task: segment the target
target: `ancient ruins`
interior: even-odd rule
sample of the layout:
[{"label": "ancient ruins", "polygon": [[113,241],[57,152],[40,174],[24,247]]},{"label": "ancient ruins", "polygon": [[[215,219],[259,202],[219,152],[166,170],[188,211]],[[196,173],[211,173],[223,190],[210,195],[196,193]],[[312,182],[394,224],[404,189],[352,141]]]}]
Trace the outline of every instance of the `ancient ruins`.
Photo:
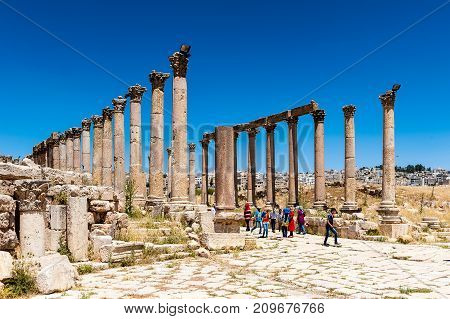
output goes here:
[{"label": "ancient ruins", "polygon": [[[69,128],[64,132],[51,132],[48,138],[33,147],[32,154],[20,161],[5,160],[0,165],[0,244],[2,269],[11,270],[12,257],[38,260],[37,273],[40,292],[47,293],[66,290],[73,286],[77,274],[70,262],[84,262],[91,260],[106,262],[116,262],[132,256],[140,256],[150,249],[180,253],[172,246],[149,245],[142,242],[122,240],[130,223],[126,205],[154,215],[162,215],[185,224],[189,239],[190,254],[208,256],[210,251],[228,248],[242,248],[255,242],[239,231],[244,217],[238,208],[236,183],[237,157],[236,141],[243,132],[248,136],[248,178],[247,201],[256,207],[255,186],[255,139],[260,130],[266,130],[266,207],[273,207],[277,204],[275,196],[275,155],[274,130],[278,123],[287,121],[289,161],[288,204],[295,207],[299,203],[298,160],[298,126],[300,117],[312,115],[314,122],[314,201],[311,213],[324,210],[327,206],[324,166],[325,111],[314,101],[302,106],[233,126],[217,126],[213,132],[205,133],[201,141],[202,169],[201,203],[196,203],[195,188],[195,143],[189,143],[187,134],[188,92],[186,79],[191,46],[183,45],[169,59],[173,85],[171,148],[164,150],[164,88],[170,74],[154,71],[149,74],[151,90],[139,84],[131,86],[125,94],[112,99],[112,107],[108,106],[95,115],[89,115],[80,122],[80,127]],[[395,201],[394,107],[398,86],[379,96],[383,109],[383,169],[382,200],[379,205],[380,225],[372,225],[387,237],[396,238],[408,233],[408,226],[400,217]],[[350,216],[360,212],[356,199],[354,105],[343,106],[345,130],[345,198],[341,210]],[[151,125],[148,181],[143,170],[141,113],[143,94],[151,94]],[[209,144],[215,141],[215,203],[210,203],[208,193],[208,164]],[[341,237],[361,238],[357,221],[353,220],[339,228]],[[320,234],[324,219],[311,218],[311,229]],[[129,128],[124,121],[124,114],[127,110],[130,115]],[[130,159],[129,173],[125,167],[125,157]],[[0,274],[0,280],[8,277],[8,271]],[[130,133],[130,141],[125,141],[125,130]],[[70,261],[62,252],[65,248],[70,254]],[[169,163],[167,173],[163,170],[165,160]],[[129,143],[129,154],[125,154],[125,143]],[[133,187],[132,194],[126,192],[127,187]],[[51,277],[63,273],[63,278]],[[210,209],[215,206],[216,214]]]}]

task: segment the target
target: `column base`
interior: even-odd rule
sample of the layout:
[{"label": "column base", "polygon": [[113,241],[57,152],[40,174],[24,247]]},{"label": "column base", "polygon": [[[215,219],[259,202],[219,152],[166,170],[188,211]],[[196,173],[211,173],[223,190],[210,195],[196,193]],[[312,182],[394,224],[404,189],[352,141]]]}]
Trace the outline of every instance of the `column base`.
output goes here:
[{"label": "column base", "polygon": [[377,209],[378,214],[381,216],[381,223],[384,224],[400,224],[403,222],[402,221],[398,213],[399,213],[399,209],[396,207],[394,202],[390,201],[382,201]]},{"label": "column base", "polygon": [[133,200],[133,205],[138,207],[142,209],[145,208],[146,201],[145,197],[141,195],[142,196],[136,195],[134,199]]},{"label": "column base", "polygon": [[183,204],[186,203],[192,203],[190,202],[188,197],[171,197],[170,200],[171,203]]},{"label": "column base", "polygon": [[342,212],[350,213],[360,212],[361,210],[362,209],[357,206],[356,202],[344,202],[344,203],[340,210]]},{"label": "column base", "polygon": [[387,237],[396,239],[401,236],[409,234],[408,233],[409,229],[409,225],[407,224],[383,224],[383,222],[382,221],[379,228],[382,235]]},{"label": "column base", "polygon": [[324,210],[327,206],[326,202],[324,201],[315,201],[313,205],[313,208],[317,210]]}]

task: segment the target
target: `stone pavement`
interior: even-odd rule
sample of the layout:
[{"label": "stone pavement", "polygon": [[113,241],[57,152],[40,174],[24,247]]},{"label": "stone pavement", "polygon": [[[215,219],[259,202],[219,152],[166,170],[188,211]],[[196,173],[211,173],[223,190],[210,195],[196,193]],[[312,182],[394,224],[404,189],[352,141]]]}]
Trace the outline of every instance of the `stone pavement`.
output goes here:
[{"label": "stone pavement", "polygon": [[324,238],[311,235],[297,236],[292,239],[280,239],[278,233],[267,239],[258,239],[259,250],[247,251],[216,255],[209,259],[199,258],[189,258],[121,268],[112,268],[81,276],[76,288],[66,292],[45,296],[35,296],[39,298],[207,298],[211,297],[242,298],[269,298],[273,297],[294,298],[450,298],[450,248],[425,245],[409,245],[341,239],[342,247],[325,247],[321,244]]}]

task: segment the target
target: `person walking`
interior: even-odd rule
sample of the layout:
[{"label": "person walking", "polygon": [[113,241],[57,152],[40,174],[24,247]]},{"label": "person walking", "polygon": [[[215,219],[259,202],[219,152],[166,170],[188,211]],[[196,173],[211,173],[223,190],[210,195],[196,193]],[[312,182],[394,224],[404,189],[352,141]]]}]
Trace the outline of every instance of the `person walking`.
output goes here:
[{"label": "person walking", "polygon": [[287,237],[288,228],[289,220],[290,208],[286,207],[283,210],[283,216],[282,229],[282,233],[283,237]]},{"label": "person walking", "polygon": [[291,238],[293,238],[293,236],[295,229],[295,214],[293,209],[291,209],[288,218],[288,230],[290,233],[288,237]]},{"label": "person walking", "polygon": [[253,216],[255,223],[252,229],[251,230],[251,234],[258,226],[259,228],[259,234],[261,234],[262,230],[262,226],[261,221],[262,223],[261,214],[260,208],[256,208],[258,209],[254,212],[254,216]]},{"label": "person walking", "polygon": [[327,216],[326,233],[324,241],[324,246],[329,246],[329,244],[327,242],[329,235],[330,231],[331,232],[334,234],[334,238],[335,246],[341,246],[338,242],[338,235],[336,229],[334,228],[333,221],[337,211],[335,208],[331,208],[331,209]]},{"label": "person walking", "polygon": [[244,213],[244,217],[246,225],[246,230],[247,232],[250,231],[250,222],[252,215],[252,214],[249,202],[245,204]]},{"label": "person walking", "polygon": [[282,209],[278,207],[277,219],[278,227],[278,231],[280,232],[282,231],[283,217],[283,213]]},{"label": "person walking", "polygon": [[262,217],[263,233],[261,237],[259,238],[268,238],[268,232],[270,216],[271,209],[270,208],[263,212],[262,213]]},{"label": "person walking", "polygon": [[301,234],[306,235],[305,220],[305,213],[302,206],[301,205],[298,209],[297,214],[298,234]]},{"label": "person walking", "polygon": [[270,212],[270,221],[272,232],[275,233],[277,218],[277,214],[275,210],[271,211]]}]

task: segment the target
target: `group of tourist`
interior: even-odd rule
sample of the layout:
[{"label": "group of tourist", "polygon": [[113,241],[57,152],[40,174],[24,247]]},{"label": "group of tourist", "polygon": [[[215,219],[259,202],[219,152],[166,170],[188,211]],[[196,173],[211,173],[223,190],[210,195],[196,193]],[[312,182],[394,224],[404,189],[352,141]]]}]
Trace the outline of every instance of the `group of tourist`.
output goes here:
[{"label": "group of tourist", "polygon": [[[253,212],[249,203],[246,203],[244,210],[244,217],[246,225],[246,231],[252,233],[257,229],[259,229],[260,238],[268,238],[269,226],[274,234],[277,230],[282,233],[282,237],[290,238],[294,237],[294,233],[297,229],[297,234],[306,235],[307,233],[306,229],[307,225],[305,219],[305,212],[302,206],[280,208],[279,206],[276,206],[274,210],[269,207],[263,210],[258,207]],[[337,211],[335,208],[331,208],[327,215],[326,232],[324,243],[325,246],[330,246],[327,242],[331,232],[334,236],[336,246],[340,246],[337,240],[338,236],[336,229],[333,225],[333,221]],[[249,227],[252,221],[253,227]]]}]

